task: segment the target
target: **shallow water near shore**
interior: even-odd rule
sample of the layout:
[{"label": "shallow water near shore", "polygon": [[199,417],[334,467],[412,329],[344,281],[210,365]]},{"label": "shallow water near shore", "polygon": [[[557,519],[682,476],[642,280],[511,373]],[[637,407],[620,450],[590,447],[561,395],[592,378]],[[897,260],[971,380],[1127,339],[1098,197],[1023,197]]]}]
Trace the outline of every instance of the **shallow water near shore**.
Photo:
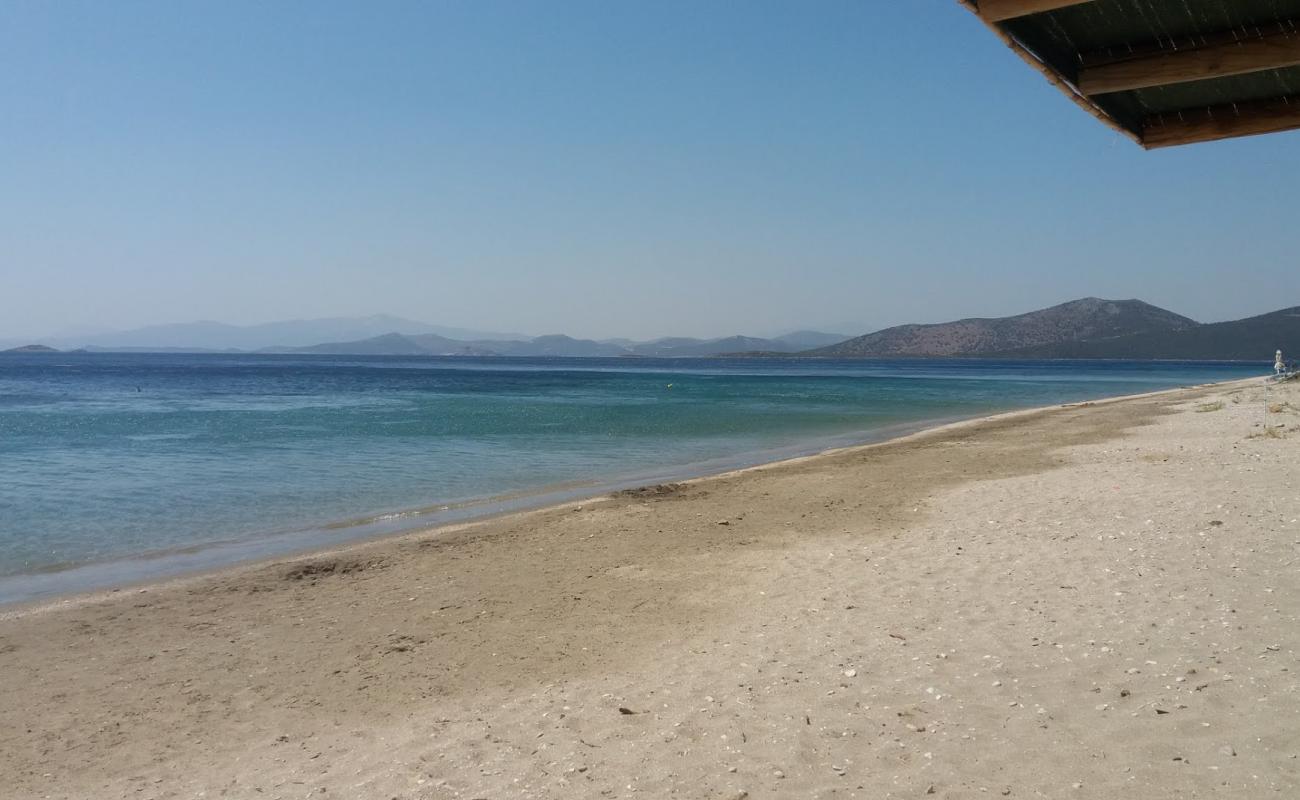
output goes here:
[{"label": "shallow water near shore", "polygon": [[108,586],[566,500],[623,487],[690,477],[887,437],[942,420],[1264,374],[1268,365],[1182,362],[840,361],[792,359],[522,359],[136,354],[25,354],[0,356],[0,603]]}]

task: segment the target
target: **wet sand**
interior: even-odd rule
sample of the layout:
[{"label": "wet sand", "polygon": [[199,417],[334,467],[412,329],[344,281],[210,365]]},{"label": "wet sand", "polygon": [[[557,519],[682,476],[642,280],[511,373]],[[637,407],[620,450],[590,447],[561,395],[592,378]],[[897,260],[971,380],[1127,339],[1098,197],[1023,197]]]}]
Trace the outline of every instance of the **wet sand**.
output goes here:
[{"label": "wet sand", "polygon": [[891,797],[1292,797],[1300,793],[1300,490],[1299,387],[1252,382],[1012,414],[805,459],[135,589],[6,613],[0,617],[0,765],[7,798],[122,798]]}]

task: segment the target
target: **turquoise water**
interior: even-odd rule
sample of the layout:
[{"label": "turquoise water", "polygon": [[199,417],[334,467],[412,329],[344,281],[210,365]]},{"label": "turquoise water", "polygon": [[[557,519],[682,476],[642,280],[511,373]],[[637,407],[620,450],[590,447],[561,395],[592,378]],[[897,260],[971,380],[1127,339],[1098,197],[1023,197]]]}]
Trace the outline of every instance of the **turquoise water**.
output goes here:
[{"label": "turquoise water", "polygon": [[899,427],[1002,410],[1264,374],[1267,365],[1097,362],[1057,362],[578,359],[505,359],[177,355],[25,354],[0,356],[0,601],[84,588],[347,539],[618,485],[700,473],[880,436]]}]

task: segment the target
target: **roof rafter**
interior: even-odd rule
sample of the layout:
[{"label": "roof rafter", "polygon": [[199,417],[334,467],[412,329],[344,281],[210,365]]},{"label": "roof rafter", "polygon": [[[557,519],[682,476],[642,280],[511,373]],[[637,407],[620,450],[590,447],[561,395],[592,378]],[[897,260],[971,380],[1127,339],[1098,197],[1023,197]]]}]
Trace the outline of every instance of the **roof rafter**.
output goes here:
[{"label": "roof rafter", "polygon": [[977,13],[983,18],[991,22],[998,22],[1075,5],[1079,5],[1092,0],[979,0]]},{"label": "roof rafter", "polygon": [[1300,129],[1300,94],[1259,101],[1233,104],[1152,116],[1143,121],[1142,145],[1149,149]]},{"label": "roof rafter", "polygon": [[1213,43],[1192,49],[1170,50],[1086,66],[1098,58],[1085,55],[1081,58],[1085,65],[1080,68],[1077,83],[1080,91],[1089,96],[1248,73],[1300,64],[1300,34],[1292,23],[1279,32],[1257,37],[1223,41],[1235,33],[1206,38]]}]

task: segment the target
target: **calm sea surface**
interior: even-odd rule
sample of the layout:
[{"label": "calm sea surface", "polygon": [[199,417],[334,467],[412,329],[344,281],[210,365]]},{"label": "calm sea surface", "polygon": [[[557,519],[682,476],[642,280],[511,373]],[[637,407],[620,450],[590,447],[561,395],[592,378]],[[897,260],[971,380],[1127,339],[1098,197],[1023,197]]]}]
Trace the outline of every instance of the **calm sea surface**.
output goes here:
[{"label": "calm sea surface", "polygon": [[786,359],[505,359],[216,355],[0,354],[0,603],[119,583],[591,493],[603,488],[692,475],[879,437],[928,421],[1264,374],[1268,365],[1194,363],[947,361],[817,361]]}]

